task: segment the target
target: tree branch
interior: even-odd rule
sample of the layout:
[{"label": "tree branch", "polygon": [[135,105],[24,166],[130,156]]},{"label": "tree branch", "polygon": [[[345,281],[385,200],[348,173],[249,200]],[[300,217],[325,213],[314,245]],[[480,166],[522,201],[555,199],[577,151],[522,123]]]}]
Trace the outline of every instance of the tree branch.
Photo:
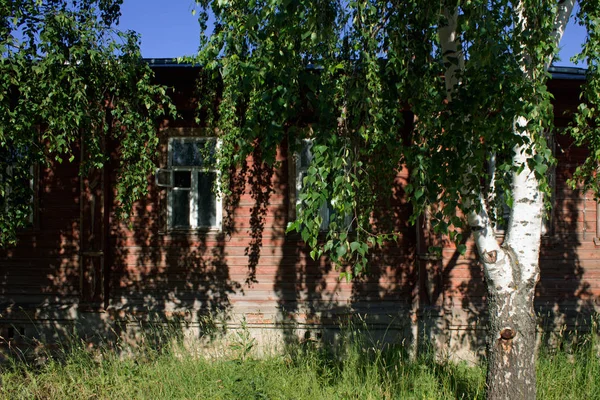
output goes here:
[{"label": "tree branch", "polygon": [[445,8],[443,14],[447,21],[447,25],[441,26],[438,30],[442,52],[443,62],[447,67],[444,74],[448,101],[452,101],[452,94],[459,83],[459,73],[464,70],[464,54],[458,50],[459,39],[456,33],[457,28],[458,12],[457,8],[451,11]]},{"label": "tree branch", "polygon": [[377,25],[371,34],[371,38],[375,38],[378,33],[388,22],[394,10],[393,6],[385,15],[382,19],[380,24]]},{"label": "tree branch", "polygon": [[[557,49],[563,36],[570,17],[576,0],[559,0],[557,7],[557,13],[552,34],[552,39],[555,44]],[[545,65],[545,70],[547,70],[549,66],[552,62],[554,56],[552,55]]]},{"label": "tree branch", "polygon": [[[513,281],[510,267],[510,263],[505,262],[507,257],[506,253],[498,244],[488,215],[486,203],[480,190],[476,195],[477,205],[471,204],[466,195],[464,202],[465,208],[470,210],[467,215],[468,223],[472,231],[479,256],[484,265],[485,274],[494,287],[508,288]],[[447,24],[438,29],[444,64],[447,66],[444,74],[448,101],[452,101],[452,94],[456,91],[456,87],[460,84],[459,75],[464,69],[464,57],[458,46],[459,38],[456,32],[457,28],[458,9],[451,10],[445,9],[443,13],[447,20]],[[474,166],[468,166],[470,171]],[[469,171],[465,175],[465,182],[467,177]]]},{"label": "tree branch", "polygon": [[[505,241],[506,245],[519,254],[521,270],[520,281],[535,284],[539,270],[539,251],[541,239],[542,223],[543,194],[539,189],[539,182],[534,173],[527,164],[527,159],[532,156],[525,153],[534,141],[533,134],[527,128],[528,122],[525,117],[521,116],[516,118],[514,125],[514,134],[523,137],[523,144],[514,147],[513,166],[517,168],[524,167],[520,173],[513,173],[512,185],[513,191],[513,207]],[[566,28],[575,0],[561,0],[558,4],[557,14],[552,35],[553,45],[557,48]],[[523,29],[527,26],[527,22],[522,12],[523,6],[520,2],[517,8],[521,25]],[[530,76],[526,62],[521,66],[525,75]],[[546,71],[552,60],[552,55],[544,65]]]}]

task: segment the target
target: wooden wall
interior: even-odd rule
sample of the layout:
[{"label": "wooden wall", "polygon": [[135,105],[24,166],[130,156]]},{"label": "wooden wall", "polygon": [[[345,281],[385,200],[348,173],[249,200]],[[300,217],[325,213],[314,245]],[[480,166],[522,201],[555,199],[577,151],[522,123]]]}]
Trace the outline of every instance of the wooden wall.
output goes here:
[{"label": "wooden wall", "polygon": [[[149,177],[149,195],[137,203],[130,224],[115,221],[111,182],[115,180],[114,164],[82,181],[78,176],[76,162],[57,165],[39,172],[39,208],[33,228],[22,233],[19,246],[0,252],[0,324],[4,338],[15,334],[11,327],[27,327],[26,335],[33,331],[32,322],[66,324],[82,319],[83,314],[101,315],[105,325],[157,318],[182,319],[188,323],[209,325],[217,330],[238,325],[243,318],[252,327],[278,330],[286,341],[325,327],[335,330],[346,321],[360,319],[383,332],[390,328],[413,342],[419,333],[444,336],[443,341],[460,346],[482,346],[478,330],[485,328],[485,288],[480,267],[476,261],[471,241],[466,256],[460,256],[450,243],[445,243],[441,260],[427,253],[427,242],[432,239],[424,220],[415,227],[407,224],[411,210],[401,192],[409,176],[406,170],[398,178],[398,191],[392,194],[396,223],[404,233],[400,241],[373,255],[370,275],[352,282],[339,281],[339,273],[325,258],[314,262],[297,234],[284,234],[290,215],[290,156],[284,143],[279,150],[280,167],[272,170],[261,163],[258,153],[248,158],[246,167],[237,171],[234,195],[224,199],[224,229],[218,232],[176,233],[167,231],[164,215],[166,192]],[[600,257],[596,244],[596,204],[591,196],[566,188],[565,181],[584,154],[563,136],[557,138],[556,189],[551,231],[544,237],[541,261],[542,278],[536,298],[541,322],[547,329],[557,329],[562,321],[572,325],[592,315],[600,294]],[[184,119],[163,122],[160,162],[165,165],[167,137],[204,134],[191,120],[195,108],[193,84],[194,69],[183,67],[157,68],[157,80],[176,88],[175,97]],[[569,100],[577,99],[578,82],[555,79],[551,88],[557,98],[557,125],[562,126],[568,119]]]},{"label": "wooden wall", "polygon": [[80,184],[76,163],[64,163],[41,169],[36,173],[37,185],[37,208],[32,226],[22,231],[17,247],[0,250],[0,335],[6,340],[13,340],[20,336],[43,336],[41,327],[34,326],[34,321],[44,327],[50,327],[53,332],[60,331],[68,327],[75,316],[80,294],[80,239],[79,234],[80,212],[79,202],[80,192]]},{"label": "wooden wall", "polygon": [[[355,282],[339,280],[339,272],[325,258],[315,261],[310,258],[308,250],[297,234],[285,234],[291,207],[295,207],[295,202],[291,201],[289,176],[290,158],[285,144],[278,151],[279,168],[273,169],[261,163],[258,154],[250,155],[244,167],[235,173],[233,195],[224,200],[224,222],[222,231],[187,233],[167,231],[164,216],[167,191],[150,183],[150,195],[136,206],[132,230],[125,224],[113,225],[111,231],[111,283],[109,308],[118,320],[132,314],[144,319],[149,311],[185,318],[189,322],[204,321],[207,316],[217,323],[238,326],[243,317],[251,327],[280,328],[290,341],[295,337],[297,328],[337,328],[358,314],[366,315],[370,323],[386,328],[393,324],[396,329],[404,329],[409,320],[416,283],[414,255],[414,229],[407,224],[410,208],[402,199],[397,200],[399,225],[407,235],[384,252],[374,255],[371,275]],[[165,151],[168,136],[191,136],[203,134],[200,128],[168,128],[163,131],[162,147]],[[406,173],[398,178],[399,182],[406,182]]]}]

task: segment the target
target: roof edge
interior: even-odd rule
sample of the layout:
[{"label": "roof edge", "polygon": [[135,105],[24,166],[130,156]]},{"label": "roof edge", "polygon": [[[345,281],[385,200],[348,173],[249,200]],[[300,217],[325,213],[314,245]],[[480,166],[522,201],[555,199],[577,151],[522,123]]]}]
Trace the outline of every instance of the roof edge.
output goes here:
[{"label": "roof edge", "polygon": [[[550,66],[549,71],[553,79],[582,80],[586,79],[587,68],[583,68],[566,66]],[[199,68],[200,64],[188,62],[183,62],[178,58],[142,58],[151,68]],[[312,64],[308,64],[307,69],[318,69],[318,67]]]},{"label": "roof edge", "polygon": [[553,79],[579,80],[586,80],[587,70],[586,68],[575,67],[565,66],[550,66],[548,70],[550,73]]}]

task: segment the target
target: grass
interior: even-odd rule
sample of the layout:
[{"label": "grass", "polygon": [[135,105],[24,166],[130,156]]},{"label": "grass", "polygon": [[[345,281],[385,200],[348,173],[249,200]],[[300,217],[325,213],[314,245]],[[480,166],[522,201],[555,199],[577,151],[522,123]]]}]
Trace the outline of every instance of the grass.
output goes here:
[{"label": "grass", "polygon": [[[284,354],[256,359],[245,348],[229,357],[214,359],[195,355],[178,344],[158,348],[150,345],[127,354],[107,348],[91,351],[82,343],[49,357],[42,366],[21,362],[2,367],[2,385],[0,389],[0,398],[15,399],[265,399],[483,399],[485,386],[485,372],[483,368],[438,361],[432,356],[426,354],[416,359],[409,358],[402,347],[387,347],[384,351],[367,346],[359,340],[349,340],[342,351],[332,352],[310,343],[294,347]],[[566,349],[552,351],[542,348],[538,362],[538,394],[540,399],[600,399],[600,367],[595,340],[588,339]]]},{"label": "grass", "polygon": [[595,334],[584,334],[576,337],[571,341],[567,343],[560,342],[552,348],[545,346],[540,349],[537,364],[537,378],[538,398],[543,399],[600,399],[600,364],[599,343]]}]

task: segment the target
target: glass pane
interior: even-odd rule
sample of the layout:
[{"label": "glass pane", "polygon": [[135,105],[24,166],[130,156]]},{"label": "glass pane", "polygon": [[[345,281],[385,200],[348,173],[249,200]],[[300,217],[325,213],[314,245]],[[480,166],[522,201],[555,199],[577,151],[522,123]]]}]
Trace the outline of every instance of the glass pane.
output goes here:
[{"label": "glass pane", "polygon": [[329,203],[331,202],[327,202],[327,203],[322,205],[319,211],[320,211],[320,215],[322,219],[322,221],[320,229],[323,230],[327,230],[329,226],[330,221],[330,217],[334,215],[334,211],[333,206]]},{"label": "glass pane", "polygon": [[172,166],[203,166],[204,162],[204,156],[208,154],[211,156],[211,162],[214,162],[214,156],[216,148],[216,140],[214,139],[203,140],[185,139],[180,139],[176,140],[173,140],[171,144],[172,158]]},{"label": "glass pane", "polygon": [[213,191],[216,178],[216,172],[198,172],[198,226],[203,227],[213,227],[217,225],[217,217],[216,212],[217,202],[216,195]]},{"label": "glass pane", "polygon": [[172,217],[173,227],[179,228],[184,227],[189,227],[190,203],[189,199],[190,191],[188,190],[172,190]]},{"label": "glass pane", "polygon": [[174,187],[181,188],[191,188],[191,171],[175,171],[174,174]]},{"label": "glass pane", "polygon": [[302,146],[300,152],[300,168],[304,169],[308,168],[311,162],[313,157],[312,152],[312,140],[303,140],[302,142]]}]

